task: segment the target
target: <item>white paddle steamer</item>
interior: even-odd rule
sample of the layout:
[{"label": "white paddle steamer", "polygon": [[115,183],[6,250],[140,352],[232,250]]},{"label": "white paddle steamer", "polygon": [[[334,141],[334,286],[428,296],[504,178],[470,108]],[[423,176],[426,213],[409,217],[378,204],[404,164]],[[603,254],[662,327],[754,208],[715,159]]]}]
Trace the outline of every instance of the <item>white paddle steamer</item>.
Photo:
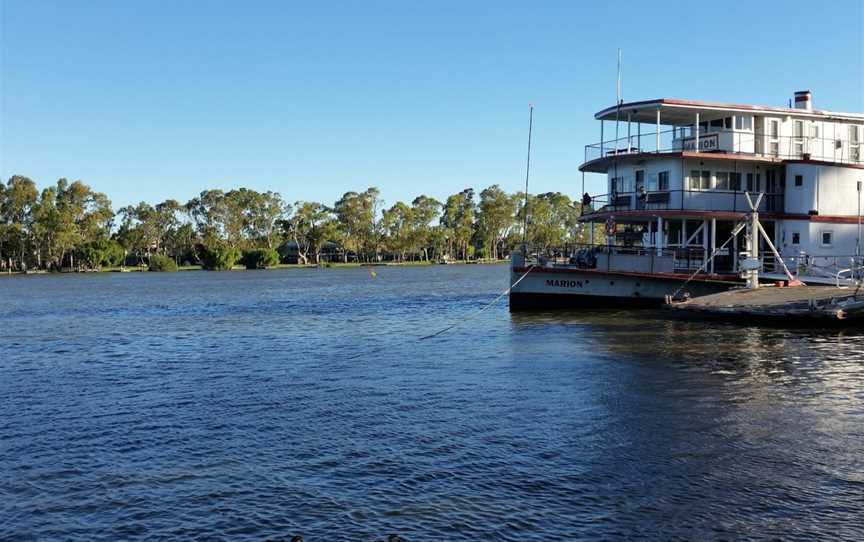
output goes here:
[{"label": "white paddle steamer", "polygon": [[[510,310],[576,306],[657,305],[668,295],[685,293],[696,296],[722,291],[742,282],[746,236],[737,225],[747,220],[748,194],[759,200],[758,211],[766,233],[760,240],[758,263],[747,257],[747,268],[757,265],[760,281],[788,280],[784,267],[807,284],[845,284],[861,278],[861,192],[864,179],[864,115],[813,109],[810,91],[795,92],[793,107],[771,107],[664,98],[619,104],[596,113],[595,118],[600,121],[600,142],[587,146],[580,172],[606,174],[608,193],[582,199],[594,209],[580,217],[591,237],[587,245],[515,251],[511,263]],[[627,136],[603,140],[609,122]]]}]

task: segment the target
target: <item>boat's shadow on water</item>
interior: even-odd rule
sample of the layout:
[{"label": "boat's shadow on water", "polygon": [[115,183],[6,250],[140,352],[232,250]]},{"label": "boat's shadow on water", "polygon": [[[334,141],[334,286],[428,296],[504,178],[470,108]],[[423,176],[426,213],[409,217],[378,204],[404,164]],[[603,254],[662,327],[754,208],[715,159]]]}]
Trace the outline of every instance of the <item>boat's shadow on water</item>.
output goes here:
[{"label": "boat's shadow on water", "polygon": [[510,314],[512,329],[516,335],[548,334],[557,330],[557,340],[571,342],[581,351],[606,354],[618,359],[627,359],[682,363],[721,370],[762,369],[774,374],[781,367],[792,367],[788,362],[811,359],[828,360],[837,357],[864,362],[864,329],[860,326],[816,326],[777,320],[766,322],[745,317],[734,320],[698,319],[682,318],[668,311],[660,309],[630,310],[608,309],[597,310],[531,312],[518,312]]}]

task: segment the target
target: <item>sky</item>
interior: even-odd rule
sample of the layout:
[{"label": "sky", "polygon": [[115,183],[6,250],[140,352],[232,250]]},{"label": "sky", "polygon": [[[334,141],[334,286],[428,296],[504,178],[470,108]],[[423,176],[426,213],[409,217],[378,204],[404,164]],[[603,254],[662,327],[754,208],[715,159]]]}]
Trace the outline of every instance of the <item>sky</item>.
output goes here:
[{"label": "sky", "polygon": [[[785,106],[795,90],[812,89],[815,108],[864,113],[864,1],[806,2],[537,2],[478,1],[392,2],[204,1],[0,0],[0,178],[26,174],[42,188],[62,177],[81,180],[110,197],[117,208],[142,201],[187,200],[206,189],[243,187],[280,192],[286,201],[309,200],[331,204],[346,191],[378,186],[387,205],[425,194],[441,199],[470,186],[478,191],[495,183],[511,193],[524,188],[529,102],[535,105],[530,192],[560,191],[577,199],[581,193],[580,163],[585,145],[598,141],[600,129],[592,114],[615,103],[617,48],[623,51],[623,100],[628,101],[666,97]],[[589,192],[603,192],[600,176],[588,178]]]}]

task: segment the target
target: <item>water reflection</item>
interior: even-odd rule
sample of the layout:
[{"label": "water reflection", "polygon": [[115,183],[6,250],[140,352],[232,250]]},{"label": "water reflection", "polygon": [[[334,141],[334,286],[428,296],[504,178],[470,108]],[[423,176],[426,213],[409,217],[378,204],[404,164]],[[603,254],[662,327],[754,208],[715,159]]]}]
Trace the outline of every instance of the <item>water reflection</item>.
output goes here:
[{"label": "water reflection", "polygon": [[507,276],[505,267],[438,266],[429,268],[381,269],[374,281],[364,269],[209,274],[55,277],[0,281],[0,373],[0,532],[11,539],[184,538],[258,540],[301,532],[306,540],[373,540],[395,531],[409,540],[499,540],[528,541],[636,538],[859,538],[864,450],[864,333],[860,330],[788,330],[671,320],[653,311],[510,314],[501,303],[431,341],[416,339],[473,315],[500,292]]}]

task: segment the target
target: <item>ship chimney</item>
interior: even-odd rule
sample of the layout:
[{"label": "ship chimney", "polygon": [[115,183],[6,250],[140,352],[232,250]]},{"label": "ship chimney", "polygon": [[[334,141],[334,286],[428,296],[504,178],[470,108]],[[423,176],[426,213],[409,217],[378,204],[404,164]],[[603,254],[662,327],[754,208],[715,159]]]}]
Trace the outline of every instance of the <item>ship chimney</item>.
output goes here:
[{"label": "ship chimney", "polygon": [[794,108],[799,109],[812,110],[812,94],[808,89],[803,91],[798,91],[794,93]]}]

